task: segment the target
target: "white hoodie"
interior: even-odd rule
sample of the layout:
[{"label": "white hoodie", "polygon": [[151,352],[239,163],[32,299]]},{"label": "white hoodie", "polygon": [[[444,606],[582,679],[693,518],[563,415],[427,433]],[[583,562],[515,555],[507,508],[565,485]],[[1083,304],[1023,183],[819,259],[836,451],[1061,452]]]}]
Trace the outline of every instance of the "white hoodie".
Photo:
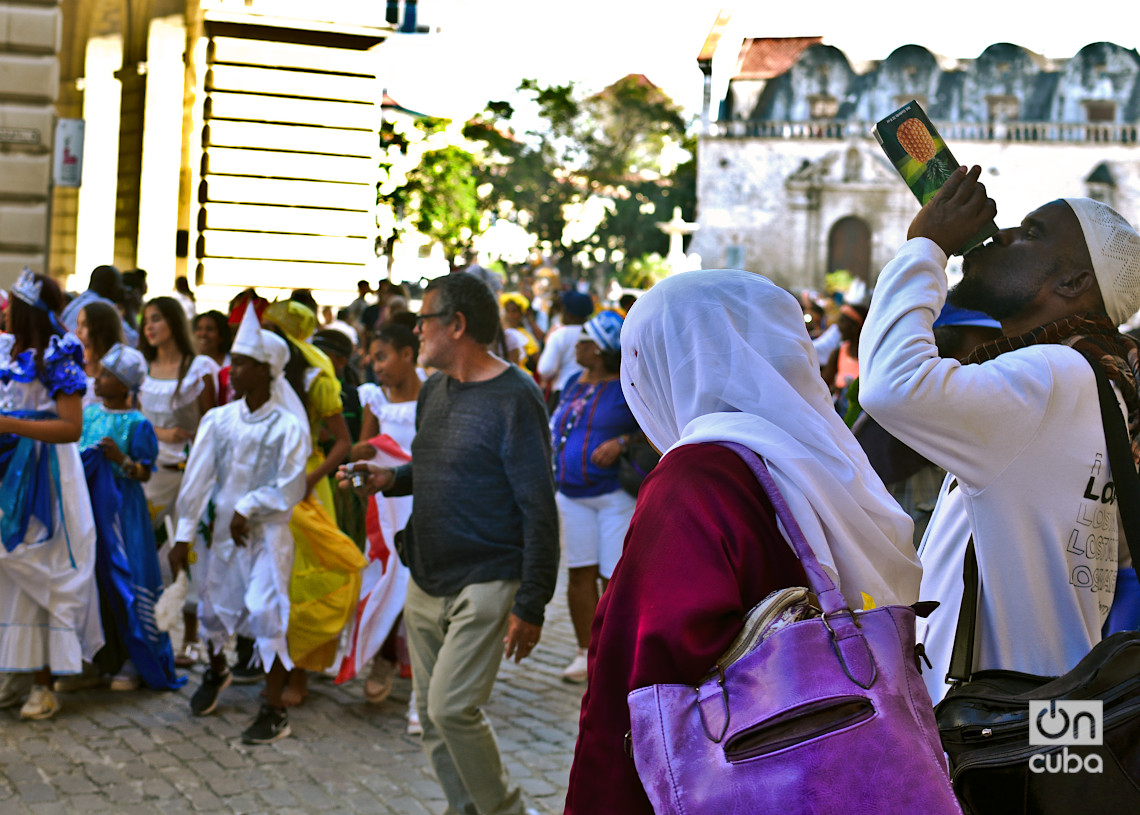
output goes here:
[{"label": "white hoodie", "polygon": [[1113,601],[1117,563],[1118,520],[1094,375],[1088,362],[1075,349],[1051,343],[1008,352],[986,363],[969,365],[938,357],[931,327],[946,298],[945,254],[929,239],[909,240],[881,274],[860,341],[860,405],[892,434],[949,473],[920,550],[924,569],[920,597],[941,602],[922,637],[934,669],[923,672],[933,701],[941,700],[963,591],[962,568],[968,536],[974,537],[981,584],[974,670],[997,668],[1054,676],[1070,670],[1101,638],[1100,630]]}]

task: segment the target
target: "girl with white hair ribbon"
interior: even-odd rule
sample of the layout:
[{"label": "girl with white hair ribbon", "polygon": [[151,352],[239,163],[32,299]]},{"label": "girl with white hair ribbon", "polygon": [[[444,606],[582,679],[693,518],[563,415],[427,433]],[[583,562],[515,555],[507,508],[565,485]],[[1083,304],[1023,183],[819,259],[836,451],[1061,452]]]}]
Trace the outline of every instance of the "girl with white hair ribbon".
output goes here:
[{"label": "girl with white hair ribbon", "polygon": [[256,655],[267,674],[266,703],[242,737],[247,744],[270,743],[291,733],[281,698],[287,673],[293,666],[286,639],[290,608],[289,585],[293,559],[293,543],[289,528],[290,515],[305,493],[305,464],[311,450],[304,410],[282,374],[290,353],[283,339],[259,328],[254,309],[247,309],[232,348],[231,380],[237,399],[204,415],[178,497],[176,543],[169,557],[175,574],[188,566],[196,526],[213,504],[213,540],[208,554],[192,573],[200,586],[199,618],[211,662],[190,704],[196,716],[214,712],[220,694],[233,680],[222,648],[239,631],[249,631],[255,637]]}]

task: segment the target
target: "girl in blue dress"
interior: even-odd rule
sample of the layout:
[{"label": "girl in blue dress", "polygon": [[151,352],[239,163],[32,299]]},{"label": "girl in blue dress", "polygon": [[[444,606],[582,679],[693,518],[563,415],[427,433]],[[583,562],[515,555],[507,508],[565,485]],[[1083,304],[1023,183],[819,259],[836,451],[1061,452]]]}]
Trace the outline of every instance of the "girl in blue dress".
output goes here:
[{"label": "girl in blue dress", "polygon": [[157,631],[153,610],[163,586],[152,525],[142,485],[150,476],[158,451],[156,434],[150,422],[137,410],[131,408],[131,398],[147,374],[147,363],[141,352],[117,343],[104,355],[94,380],[94,393],[101,401],[85,408],[80,446],[96,522],[96,577],[106,643],[95,659],[101,672],[113,674],[111,690],[134,690],[142,683],[153,689],[178,689],[186,680],[175,673],[174,657],[168,633]]},{"label": "girl in blue dress", "polygon": [[22,704],[22,719],[47,719],[60,709],[51,687],[52,675],[76,674],[102,643],[93,578],[95,529],[77,444],[82,428],[82,397],[87,387],[81,342],[62,328],[58,316],[64,297],[55,281],[26,270],[12,287],[7,316],[10,333],[0,335],[0,631],[0,708]]}]

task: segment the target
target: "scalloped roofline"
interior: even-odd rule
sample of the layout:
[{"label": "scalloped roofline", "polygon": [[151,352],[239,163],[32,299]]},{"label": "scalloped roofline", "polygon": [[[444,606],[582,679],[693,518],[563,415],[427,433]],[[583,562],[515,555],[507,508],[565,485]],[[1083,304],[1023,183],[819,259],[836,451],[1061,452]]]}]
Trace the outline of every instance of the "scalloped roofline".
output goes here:
[{"label": "scalloped roofline", "polygon": [[843,54],[855,75],[864,75],[876,70],[894,54],[903,48],[916,47],[928,52],[941,70],[948,72],[968,69],[989,50],[997,46],[1010,46],[1023,51],[1041,72],[1061,71],[1068,62],[1086,48],[1103,42],[1126,51],[1136,51],[1106,40],[1088,43],[1075,51],[1071,57],[1051,58],[1015,43],[1005,41],[992,43],[975,57],[953,57],[933,51],[918,43],[903,43],[882,59],[852,60],[843,49],[829,43],[821,37],[761,37],[742,40],[732,81],[771,79],[784,74],[793,67],[808,48],[817,44],[833,48]]}]

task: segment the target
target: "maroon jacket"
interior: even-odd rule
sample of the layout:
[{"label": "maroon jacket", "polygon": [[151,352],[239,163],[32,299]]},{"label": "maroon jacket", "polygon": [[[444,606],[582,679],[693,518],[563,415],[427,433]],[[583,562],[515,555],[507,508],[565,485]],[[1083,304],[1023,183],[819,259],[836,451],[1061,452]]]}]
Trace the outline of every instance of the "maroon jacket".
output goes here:
[{"label": "maroon jacket", "polygon": [[588,681],[565,809],[566,815],[653,814],[624,744],[631,723],[626,698],[631,690],[659,683],[698,684],[741,630],[744,614],[774,590],[807,583],[801,565],[777,528],[773,508],[746,464],[733,452],[717,444],[695,444],[672,450],[643,482],[621,559],[598,606],[591,634]]}]

